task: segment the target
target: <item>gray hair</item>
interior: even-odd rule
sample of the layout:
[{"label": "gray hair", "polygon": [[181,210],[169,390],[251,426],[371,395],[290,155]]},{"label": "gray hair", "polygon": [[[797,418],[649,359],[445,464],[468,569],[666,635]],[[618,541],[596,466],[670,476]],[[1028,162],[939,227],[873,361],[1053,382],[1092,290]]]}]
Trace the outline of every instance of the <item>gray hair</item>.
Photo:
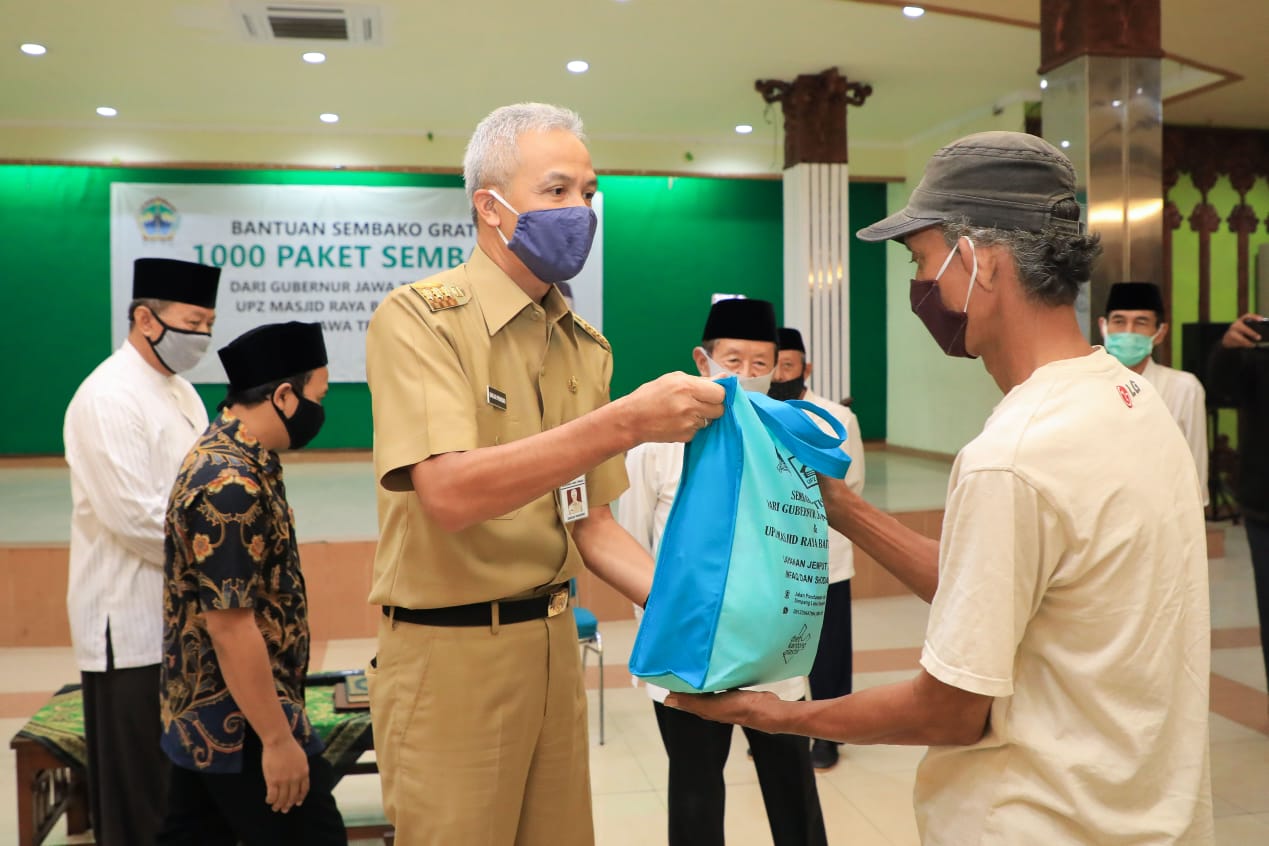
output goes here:
[{"label": "gray hair", "polygon": [[141,307],[146,307],[153,315],[157,316],[171,305],[173,301],[153,298],[138,298],[132,300],[129,304],[127,309],[128,323],[131,328],[135,323],[135,314],[137,309]]},{"label": "gray hair", "polygon": [[464,157],[463,170],[466,194],[474,209],[473,195],[476,190],[490,186],[504,190],[518,162],[517,140],[525,133],[566,130],[585,143],[582,120],[576,112],[563,107],[540,103],[521,103],[498,108],[483,119],[477,126],[467,146]]},{"label": "gray hair", "polygon": [[[1069,306],[1075,303],[1081,286],[1090,280],[1094,262],[1102,251],[1099,235],[1086,233],[1074,235],[1049,227],[1038,233],[1026,231],[974,226],[966,217],[943,222],[942,229],[948,247],[955,246],[961,237],[969,237],[976,246],[1002,246],[1008,249],[1013,259],[1015,270],[1026,294],[1031,300],[1049,306]],[[1079,220],[1080,207],[1075,200],[1060,201],[1053,209],[1053,216],[1063,220]]]}]

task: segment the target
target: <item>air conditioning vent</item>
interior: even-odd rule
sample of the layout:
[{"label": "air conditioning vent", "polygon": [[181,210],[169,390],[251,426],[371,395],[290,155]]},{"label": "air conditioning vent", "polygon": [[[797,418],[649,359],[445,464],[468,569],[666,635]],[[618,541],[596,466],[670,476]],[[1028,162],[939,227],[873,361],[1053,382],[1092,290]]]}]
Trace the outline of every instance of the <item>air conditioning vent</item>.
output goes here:
[{"label": "air conditioning vent", "polygon": [[348,21],[342,17],[323,18],[270,15],[268,21],[274,38],[309,39],[326,39],[348,41]]},{"label": "air conditioning vent", "polygon": [[326,5],[303,3],[292,4],[257,2],[238,2],[234,7],[243,35],[249,40],[258,42],[295,41],[341,42],[346,44],[375,45],[381,44],[381,18],[379,9],[366,5],[354,4]]}]

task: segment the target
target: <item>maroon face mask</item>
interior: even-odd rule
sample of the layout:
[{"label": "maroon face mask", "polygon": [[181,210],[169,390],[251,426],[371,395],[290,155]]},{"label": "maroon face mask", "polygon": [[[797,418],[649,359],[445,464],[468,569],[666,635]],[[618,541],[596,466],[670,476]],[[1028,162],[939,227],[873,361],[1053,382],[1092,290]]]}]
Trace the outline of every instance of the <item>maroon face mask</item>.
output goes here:
[{"label": "maroon face mask", "polygon": [[977,358],[966,351],[965,336],[968,321],[967,306],[976,280],[977,268],[976,253],[972,240],[967,238],[973,257],[973,266],[964,309],[959,313],[944,306],[940,292],[938,281],[958,252],[955,245],[933,280],[911,280],[910,297],[912,311],[922,322],[941,349],[950,357]]}]

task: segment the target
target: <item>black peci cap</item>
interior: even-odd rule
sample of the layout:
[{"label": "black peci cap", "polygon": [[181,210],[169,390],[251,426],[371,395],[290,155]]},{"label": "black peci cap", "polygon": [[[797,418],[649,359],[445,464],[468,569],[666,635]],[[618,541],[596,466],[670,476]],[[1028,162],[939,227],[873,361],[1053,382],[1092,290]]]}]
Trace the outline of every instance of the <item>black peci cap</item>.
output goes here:
[{"label": "black peci cap", "polygon": [[1117,310],[1149,310],[1163,316],[1165,308],[1159,287],[1151,282],[1122,282],[1113,284],[1108,294],[1105,312],[1106,316]]},{"label": "black peci cap", "polygon": [[773,305],[765,300],[742,298],[732,298],[718,301],[711,307],[702,336],[702,342],[725,338],[764,341],[778,344],[777,324]]},{"label": "black peci cap", "polygon": [[184,303],[214,310],[221,269],[215,267],[180,260],[161,258],[139,258],[134,261],[132,299],[154,299]]},{"label": "black peci cap", "polygon": [[805,354],[805,347],[801,333],[796,329],[784,327],[779,329],[779,337],[778,350],[783,351],[788,350],[797,351]]},{"label": "black peci cap", "polygon": [[327,355],[320,323],[293,322],[268,324],[247,331],[217,352],[227,375],[230,391],[241,391],[321,368],[327,364]]}]

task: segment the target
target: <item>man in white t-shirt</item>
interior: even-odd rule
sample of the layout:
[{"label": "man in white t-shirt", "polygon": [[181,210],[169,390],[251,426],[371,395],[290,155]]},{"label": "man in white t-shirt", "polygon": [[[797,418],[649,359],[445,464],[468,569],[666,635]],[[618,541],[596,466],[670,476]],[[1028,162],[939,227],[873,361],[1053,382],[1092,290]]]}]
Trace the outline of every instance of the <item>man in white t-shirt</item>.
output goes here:
[{"label": "man in white t-shirt", "polygon": [[1152,360],[1152,352],[1166,340],[1168,331],[1163,300],[1158,286],[1148,282],[1124,282],[1112,285],[1100,327],[1107,351],[1125,366],[1146,378],[1159,394],[1187,441],[1197,469],[1202,490],[1204,507],[1208,505],[1208,466],[1209,454],[1205,390],[1195,374],[1158,364]]},{"label": "man in white t-shirt", "polygon": [[[669,761],[668,800],[669,846],[723,846],[725,791],[723,771],[730,750],[733,727],[663,706],[668,691],[655,685],[647,685]],[[745,729],[769,820],[774,846],[823,846],[826,834],[807,742],[801,737]],[[741,378],[741,387],[766,394],[776,360],[776,322],[772,303],[753,299],[726,299],[712,305],[700,345],[693,354],[702,377],[732,372]],[[620,524],[655,557],[678,487],[684,454],[683,444],[643,444],[629,451],[626,463],[630,486],[618,501],[617,518]],[[752,688],[789,701],[802,700],[808,691],[805,676]]]},{"label": "man in white t-shirt", "polygon": [[759,693],[735,692],[711,697],[671,696],[666,703],[717,720],[847,742],[930,745],[917,776],[913,802],[925,846],[1013,846],[1017,844],[1211,844],[1214,840],[1209,770],[1208,699],[1210,624],[1201,490],[1187,446],[1156,389],[1099,348],[1090,348],[1078,325],[1073,303],[1101,248],[1080,226],[1073,167],[1061,152],[1035,136],[1006,131],[972,135],[937,151],[904,209],[859,233],[864,240],[902,239],[916,262],[912,307],[945,354],[981,358],[1005,396],[953,466],[941,542],[925,538],[865,503],[840,482],[820,480],[830,523],[932,604],[919,673],[912,681],[869,689],[836,700],[789,703]]},{"label": "man in white t-shirt", "polygon": [[[850,580],[855,573],[852,543],[840,532],[829,529],[829,583],[819,646],[809,678],[812,698],[818,700],[840,697],[852,692],[853,648]],[[815,394],[806,384],[813,371],[813,364],[807,360],[805,346],[801,333],[796,329],[785,327],[780,329],[778,359],[769,396],[783,401],[801,399],[819,406],[841,422],[848,434],[843,449],[852,459],[844,481],[848,489],[861,495],[865,476],[865,459],[858,420],[850,408]],[[812,765],[818,770],[829,770],[838,763],[839,751],[836,741],[818,738],[812,741],[811,754]],[[817,423],[827,431],[827,424],[817,419]]]}]

